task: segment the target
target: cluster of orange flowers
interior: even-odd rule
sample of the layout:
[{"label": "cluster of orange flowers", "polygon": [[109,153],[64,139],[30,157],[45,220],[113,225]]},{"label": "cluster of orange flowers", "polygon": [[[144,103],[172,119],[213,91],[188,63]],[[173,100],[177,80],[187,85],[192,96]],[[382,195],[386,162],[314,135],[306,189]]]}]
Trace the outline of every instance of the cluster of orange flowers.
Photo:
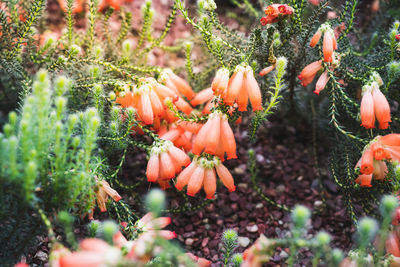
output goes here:
[{"label": "cluster of orange flowers", "polygon": [[[313,36],[310,42],[310,46],[313,48],[317,45],[321,38],[323,33],[323,50],[324,62],[332,63],[332,70],[338,63],[335,58],[336,56],[334,52],[338,48],[336,38],[334,32],[330,26],[326,24],[322,24],[317,31]],[[322,60],[318,60],[307,65],[298,76],[303,86],[307,86],[312,82],[319,71],[323,69]],[[330,78],[326,69],[319,78],[316,84],[314,93],[318,94],[324,89]]]},{"label": "cluster of orange flowers", "polygon": [[286,4],[272,4],[268,6],[267,6],[264,11],[266,15],[266,16],[261,18],[260,21],[261,24],[264,25],[278,22],[280,18],[282,18],[289,15],[292,15],[294,11],[292,7],[291,7]]},{"label": "cluster of orange flowers", "polygon": [[361,174],[360,174],[356,180],[361,186],[372,187],[371,182],[373,178],[377,180],[382,180],[386,177],[387,169],[386,161],[400,163],[400,134],[388,134],[388,135],[376,137],[371,143],[366,146],[363,152],[362,156],[356,165],[356,168],[359,168]]},{"label": "cluster of orange flowers", "polygon": [[[398,154],[397,147],[400,146],[400,140],[397,139],[399,135],[395,134],[390,134],[385,136],[375,138],[364,150],[362,157],[356,165],[356,168],[360,168],[361,175],[356,180],[360,185],[370,187],[372,179],[381,180],[385,178],[387,171],[386,161],[390,161],[399,162]],[[364,85],[362,92],[362,98],[360,108],[361,125],[367,129],[375,128],[375,122],[378,121],[379,125],[379,129],[387,129],[391,121],[390,106],[385,96],[378,87],[383,86],[383,81],[377,72],[373,72],[367,85]],[[329,25],[323,23],[312,37],[310,43],[310,47],[315,47],[318,43],[323,35],[323,59],[311,63],[304,68],[298,76],[303,86],[306,86],[313,81],[318,72],[324,69],[323,62],[331,63],[327,66],[332,70],[337,66],[338,62],[335,52],[338,48],[335,34]],[[330,78],[328,74],[328,70],[325,70],[317,81],[314,93],[319,94],[325,87]],[[260,75],[267,73],[273,69],[273,65],[261,71]]]},{"label": "cluster of orange flowers", "polygon": [[[148,181],[158,183],[164,189],[169,188],[171,180],[177,176],[176,187],[181,191],[186,185],[188,189],[188,195],[195,196],[203,186],[207,197],[212,199],[216,189],[216,174],[230,191],[235,191],[233,177],[221,161],[237,158],[235,137],[227,118],[235,109],[246,112],[249,101],[254,111],[262,110],[262,94],[251,67],[241,64],[235,68],[233,74],[229,77],[229,70],[225,68],[218,70],[210,88],[205,89],[196,94],[187,82],[168,69],[162,72],[158,80],[151,78],[141,78],[137,87],[132,85],[124,85],[125,91],[117,94],[116,103],[125,108],[135,108],[138,120],[144,125],[148,125],[159,135],[160,139],[155,141],[152,147],[146,173]],[[208,116],[206,123],[181,120],[176,113],[180,111],[188,115],[199,113],[191,106],[204,105],[202,113]],[[229,106],[228,115],[219,110],[220,105]],[[192,163],[187,153],[191,152],[196,155]]]},{"label": "cluster of orange flowers", "polygon": [[379,86],[383,84],[378,74],[374,75],[376,81],[374,81],[369,85],[365,85],[363,88],[363,92],[360,109],[360,114],[362,123],[361,125],[367,129],[375,128],[375,118],[378,120],[380,129],[387,129],[391,121],[390,108],[389,104],[384,94],[380,91]]}]

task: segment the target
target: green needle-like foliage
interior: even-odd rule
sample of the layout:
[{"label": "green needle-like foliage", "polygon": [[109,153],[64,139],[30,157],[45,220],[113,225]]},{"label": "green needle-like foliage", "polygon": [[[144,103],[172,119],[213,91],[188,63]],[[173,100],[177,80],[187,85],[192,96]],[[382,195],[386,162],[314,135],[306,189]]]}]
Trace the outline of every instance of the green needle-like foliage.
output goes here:
[{"label": "green needle-like foliage", "polygon": [[[29,228],[32,235],[27,239],[33,241],[38,229],[43,229],[43,223],[37,215],[50,214],[55,211],[70,210],[77,214],[83,214],[89,211],[93,205],[94,171],[96,162],[92,159],[95,155],[97,132],[101,122],[96,110],[92,108],[75,114],[69,114],[67,110],[67,99],[64,95],[70,90],[71,81],[63,76],[59,76],[52,82],[47,72],[42,70],[37,73],[32,86],[32,93],[25,98],[19,113],[11,112],[0,136],[0,199],[0,219],[5,227],[12,228],[8,231],[2,231],[1,240],[9,246],[8,251],[21,251],[27,244],[19,242],[9,242]],[[27,215],[31,217],[31,221],[26,220]],[[12,262],[16,258],[7,258]]]}]

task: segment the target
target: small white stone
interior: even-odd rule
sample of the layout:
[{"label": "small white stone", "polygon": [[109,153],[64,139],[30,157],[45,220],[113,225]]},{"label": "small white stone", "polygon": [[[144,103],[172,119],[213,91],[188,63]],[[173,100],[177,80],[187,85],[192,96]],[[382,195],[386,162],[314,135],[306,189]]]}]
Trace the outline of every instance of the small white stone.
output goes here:
[{"label": "small white stone", "polygon": [[258,226],[254,224],[255,225],[248,225],[246,228],[247,231],[250,232],[257,232],[258,230]]},{"label": "small white stone", "polygon": [[247,247],[249,245],[250,241],[250,239],[246,237],[240,237],[239,235],[238,240],[238,242],[239,246],[243,247]]}]

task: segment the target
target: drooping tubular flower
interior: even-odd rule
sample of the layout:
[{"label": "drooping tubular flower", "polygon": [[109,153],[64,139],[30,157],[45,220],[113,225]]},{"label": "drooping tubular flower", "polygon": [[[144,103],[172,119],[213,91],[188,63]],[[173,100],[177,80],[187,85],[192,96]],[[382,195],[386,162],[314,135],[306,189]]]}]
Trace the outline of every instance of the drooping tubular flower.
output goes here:
[{"label": "drooping tubular flower", "polygon": [[162,237],[167,240],[175,238],[176,236],[175,232],[167,230],[160,230],[168,226],[171,222],[171,218],[167,217],[156,217],[150,212],[149,212],[139,220],[136,222],[136,226],[139,228],[142,233],[150,235],[155,236],[157,235]]},{"label": "drooping tubular flower", "polygon": [[201,105],[206,103],[206,104],[203,109],[202,113],[204,114],[208,114],[210,109],[211,109],[212,103],[212,101],[214,97],[214,92],[212,88],[208,88],[206,89],[205,89],[196,94],[196,95],[190,102],[192,106],[194,106]]},{"label": "drooping tubular flower", "polygon": [[237,101],[239,111],[247,111],[247,105],[249,99],[254,111],[262,110],[262,98],[261,91],[256,79],[255,80],[253,69],[249,66],[238,65],[236,68],[234,73],[231,77],[227,88],[222,95],[224,102],[228,105],[233,105]]},{"label": "drooping tubular flower", "polygon": [[315,47],[316,45],[319,41],[322,35],[323,34],[324,34],[323,43],[323,49],[324,61],[327,62],[332,62],[333,60],[333,52],[338,49],[337,48],[337,43],[335,35],[333,29],[327,24],[322,24],[317,31],[313,36],[310,42],[310,47]]},{"label": "drooping tubular flower", "polygon": [[197,194],[200,190],[203,187],[206,194],[206,198],[211,199],[213,198],[216,190],[216,173],[222,182],[228,189],[231,192],[235,191],[236,187],[235,187],[233,178],[229,171],[221,162],[219,158],[215,157],[208,159],[205,157],[195,157],[190,165],[182,171],[180,175],[177,178],[175,187],[179,190],[182,190],[187,185],[187,193],[189,196],[193,196]]},{"label": "drooping tubular flower", "polygon": [[[96,183],[95,192],[97,204],[100,209],[101,213],[107,211],[106,204],[108,197],[112,197],[114,201],[118,202],[121,198],[117,191],[112,188],[111,187],[107,181],[103,180],[98,180],[96,176],[95,179]],[[92,208],[92,210],[88,212],[88,218],[93,221],[93,215],[94,211]]]},{"label": "drooping tubular flower", "polygon": [[375,115],[379,123],[379,129],[387,129],[389,125],[389,122],[391,122],[390,107],[388,102],[384,94],[380,91],[379,86],[377,82],[373,82],[371,86],[372,88],[372,95],[374,103],[374,105]]},{"label": "drooping tubular flower", "polygon": [[260,76],[264,76],[271,72],[275,67],[275,65],[270,65],[272,66],[269,66],[261,70],[259,73]]},{"label": "drooping tubular flower", "polygon": [[315,6],[319,5],[320,4],[320,0],[309,0],[308,2]]},{"label": "drooping tubular flower", "polygon": [[121,105],[123,108],[131,107],[135,108],[138,114],[139,118],[143,123],[148,125],[154,123],[154,117],[160,117],[164,116],[164,107],[160,99],[149,84],[143,84],[138,88],[134,87],[132,92],[127,84],[127,89],[116,98],[116,103]]},{"label": "drooping tubular flower", "polygon": [[324,89],[330,78],[328,75],[328,71],[324,71],[317,81],[316,86],[314,92],[315,94],[319,95],[320,92]]},{"label": "drooping tubular flower", "polygon": [[362,98],[360,107],[361,125],[367,129],[370,129],[375,127],[375,114],[374,103],[371,91],[371,87],[367,85],[363,87]]},{"label": "drooping tubular flower", "polygon": [[175,147],[171,141],[163,141],[159,142],[154,143],[150,153],[150,158],[148,162],[146,174],[149,182],[158,182],[163,189],[170,187],[168,181],[173,178],[179,173],[181,172],[182,168],[188,166],[190,163],[190,159],[188,155],[177,147]]},{"label": "drooping tubular flower", "polygon": [[365,85],[363,88],[363,94],[361,102],[360,113],[362,124],[360,125],[368,129],[375,127],[375,118],[378,120],[380,129],[387,129],[391,121],[390,108],[389,104],[386,98],[380,90],[378,83],[374,81],[369,85]]},{"label": "drooping tubular flower", "polygon": [[318,72],[323,68],[322,65],[322,60],[320,60],[312,63],[311,63],[305,67],[304,68],[298,76],[298,77],[302,82],[300,83],[304,86],[306,86],[312,82]]},{"label": "drooping tubular flower", "polygon": [[214,92],[215,95],[220,95],[227,89],[229,81],[229,70],[225,68],[222,68],[218,70],[214,79],[212,83],[211,88]]},{"label": "drooping tubular flower", "polygon": [[168,98],[172,100],[172,102],[174,102],[178,101],[179,97],[179,93],[162,84],[157,82],[154,78],[144,78],[145,79],[139,81],[142,81],[144,83],[149,83],[152,87],[152,88],[155,92],[161,101],[164,102],[165,99]]},{"label": "drooping tubular flower", "polygon": [[228,122],[228,116],[218,111],[216,111],[209,115],[208,121],[204,124],[197,134],[194,140],[193,145],[192,152],[197,155],[200,155],[203,151],[206,153],[218,156],[222,160],[224,160],[225,152],[227,155],[227,159],[237,158],[236,151],[236,142],[231,128]]},{"label": "drooping tubular flower", "polygon": [[188,83],[185,80],[173,73],[171,69],[165,69],[161,74],[159,80],[160,82],[165,84],[167,87],[171,89],[177,93],[181,93],[183,95],[189,100],[193,99],[195,95],[194,91],[192,89]]},{"label": "drooping tubular flower", "polygon": [[292,7],[291,7],[286,4],[272,4],[268,6],[267,6],[264,11],[266,15],[267,16],[260,18],[260,23],[263,25],[274,23],[279,21],[279,19],[283,18],[289,15],[293,14],[294,11]]}]

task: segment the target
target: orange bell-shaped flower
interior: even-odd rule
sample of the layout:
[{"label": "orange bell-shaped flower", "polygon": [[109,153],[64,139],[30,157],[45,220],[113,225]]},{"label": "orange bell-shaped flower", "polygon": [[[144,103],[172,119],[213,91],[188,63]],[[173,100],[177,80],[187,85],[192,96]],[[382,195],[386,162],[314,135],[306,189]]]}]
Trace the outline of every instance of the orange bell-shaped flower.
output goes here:
[{"label": "orange bell-shaped flower", "polygon": [[192,162],[177,178],[176,185],[175,185],[178,190],[182,190],[187,185],[187,195],[193,196],[197,194],[200,190],[203,187],[206,194],[206,198],[211,199],[213,198],[216,190],[216,173],[217,173],[223,184],[227,187],[230,192],[235,191],[236,187],[235,187],[233,178],[229,171],[221,162],[217,157],[213,157],[212,159],[208,159],[204,157],[195,157]]},{"label": "orange bell-shaped flower", "polygon": [[[161,141],[163,142],[154,144],[151,150],[150,154],[150,158],[147,167],[146,175],[149,182],[153,182],[166,181],[174,178],[177,174],[181,172],[182,167],[187,167],[190,163],[190,159],[188,155],[177,147],[175,147],[171,141]],[[168,186],[164,183],[162,183],[163,186]]]}]

